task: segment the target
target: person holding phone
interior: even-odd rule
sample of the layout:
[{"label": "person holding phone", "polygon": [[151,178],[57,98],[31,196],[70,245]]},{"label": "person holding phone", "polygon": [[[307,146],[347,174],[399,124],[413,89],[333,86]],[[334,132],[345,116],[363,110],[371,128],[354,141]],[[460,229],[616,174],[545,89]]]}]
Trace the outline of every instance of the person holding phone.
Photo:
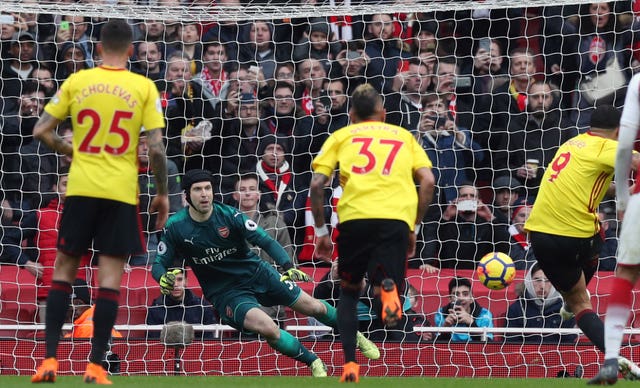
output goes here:
[{"label": "person holding phone", "polygon": [[453,119],[442,97],[434,93],[425,96],[423,100],[423,110],[418,127],[418,140],[434,165],[434,173],[438,186],[443,188],[444,198],[441,198],[442,202],[449,202],[458,196],[456,187],[464,182],[472,180],[474,176],[471,168],[473,160],[480,161],[484,160],[484,153],[476,142],[472,138],[470,131],[466,128],[459,127]]},{"label": "person holding phone", "polygon": [[[469,279],[461,277],[453,277],[448,284],[449,298],[449,303],[437,310],[434,317],[436,327],[480,327],[493,328],[493,315],[489,310],[481,306],[475,301],[472,291],[472,284]],[[480,340],[484,341],[493,339],[493,333],[479,334],[470,334],[463,332],[456,332],[454,333],[444,332],[437,335],[436,340],[465,341],[476,340]]]}]

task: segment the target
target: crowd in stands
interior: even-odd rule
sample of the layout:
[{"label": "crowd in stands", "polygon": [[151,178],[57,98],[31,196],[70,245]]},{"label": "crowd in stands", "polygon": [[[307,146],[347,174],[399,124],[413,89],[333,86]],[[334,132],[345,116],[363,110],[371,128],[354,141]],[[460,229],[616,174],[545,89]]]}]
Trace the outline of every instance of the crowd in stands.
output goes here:
[{"label": "crowd in stands", "polygon": [[[185,205],[178,183],[186,170],[204,168],[214,172],[216,200],[235,205],[277,238],[300,265],[322,265],[313,255],[314,239],[308,194],[312,160],[329,134],[349,123],[350,94],[359,84],[370,83],[383,95],[387,121],[415,134],[433,163],[437,189],[419,237],[419,249],[408,265],[433,273],[442,268],[471,269],[487,252],[500,251],[512,256],[518,269],[530,270],[520,299],[521,311],[510,309],[508,316],[529,317],[534,307],[545,313],[557,300],[556,294],[535,288],[544,283],[523,229],[546,166],[564,141],[588,129],[591,110],[598,104],[623,105],[626,84],[640,64],[637,35],[640,29],[628,1],[521,9],[354,16],[348,23],[321,17],[299,19],[207,22],[130,20],[136,38],[129,69],[156,82],[165,114],[171,214]],[[50,277],[58,220],[64,201],[63,181],[72,160],[55,154],[31,135],[36,121],[63,81],[80,70],[101,65],[96,46],[104,19],[72,15],[0,14],[0,131],[1,243],[0,263],[19,265],[33,274],[44,289]],[[435,325],[448,327],[457,313],[467,325],[492,325],[491,312],[474,302],[469,280],[459,279],[448,287],[453,299],[435,315]],[[143,137],[139,149],[141,231],[147,240],[148,253],[131,258],[130,265],[151,265],[159,238],[147,206],[156,191]],[[614,211],[604,206],[600,211],[605,237],[600,270],[614,270],[618,223]],[[329,226],[337,225],[335,207],[341,195],[338,176],[327,189],[326,219]],[[72,128],[67,122],[57,129],[66,138]],[[240,5],[240,0],[219,0],[220,5]],[[179,5],[181,1],[158,0],[159,5]],[[607,94],[597,80],[606,77]],[[283,318],[278,308],[270,315]]]}]

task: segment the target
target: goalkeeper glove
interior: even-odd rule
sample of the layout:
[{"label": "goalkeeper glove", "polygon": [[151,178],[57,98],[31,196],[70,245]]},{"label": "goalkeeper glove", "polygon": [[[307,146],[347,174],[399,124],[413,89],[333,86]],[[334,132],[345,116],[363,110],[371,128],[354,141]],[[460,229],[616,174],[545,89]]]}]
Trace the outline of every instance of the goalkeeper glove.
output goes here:
[{"label": "goalkeeper glove", "polygon": [[161,293],[164,295],[168,295],[174,288],[174,284],[176,279],[176,275],[182,272],[180,269],[174,269],[161,276],[159,282]]},{"label": "goalkeeper glove", "polygon": [[311,281],[310,277],[304,272],[300,270],[294,268],[290,268],[283,273],[280,278],[281,283],[282,282],[289,281],[293,281],[295,282],[300,281],[307,282]]}]

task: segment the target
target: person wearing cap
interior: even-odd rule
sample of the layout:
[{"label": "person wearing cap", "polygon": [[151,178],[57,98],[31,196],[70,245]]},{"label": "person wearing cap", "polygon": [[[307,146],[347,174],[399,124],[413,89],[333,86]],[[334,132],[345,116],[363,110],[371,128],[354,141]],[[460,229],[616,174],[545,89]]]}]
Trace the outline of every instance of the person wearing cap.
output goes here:
[{"label": "person wearing cap", "polygon": [[518,201],[520,195],[519,191],[522,185],[517,179],[508,175],[504,175],[496,178],[493,182],[492,188],[494,193],[493,200],[493,214],[495,215],[497,223],[507,225],[511,224],[511,218],[514,204]]},{"label": "person wearing cap", "polygon": [[[610,105],[600,105],[593,111],[590,130],[571,139],[561,145],[552,161],[548,165],[541,180],[541,185],[530,215],[525,224],[525,229],[529,234],[529,240],[538,262],[551,283],[562,295],[564,302],[561,313],[566,319],[575,315],[577,326],[609,360],[609,343],[605,336],[605,325],[593,308],[587,288],[597,271],[600,248],[602,244],[601,228],[597,212],[598,206],[608,191],[616,168],[616,174],[621,171],[615,166],[621,115],[618,109]],[[628,360],[614,359],[616,369],[632,378],[640,378],[640,368]],[[640,163],[640,158],[637,154],[626,161],[623,188],[618,188],[628,193],[626,178],[630,170],[636,171]],[[609,299],[609,306],[624,298],[620,296],[616,301]],[[626,323],[626,317],[620,325]],[[636,232],[632,238],[637,239]]]},{"label": "person wearing cap", "polygon": [[[301,344],[299,340],[280,328],[259,306],[285,305],[300,313],[314,317],[326,325],[337,328],[337,311],[325,302],[314,299],[296,285],[296,281],[311,281],[305,273],[295,268],[288,254],[265,230],[238,209],[213,200],[213,176],[207,170],[190,170],[185,173],[182,185],[189,206],[170,217],[159,245],[155,263],[152,267],[152,276],[159,282],[162,293],[169,294],[174,287],[177,272],[169,270],[175,260],[181,260],[193,270],[205,296],[221,314],[222,322],[240,330],[252,332],[261,335],[272,348],[309,366],[314,377],[327,376],[326,367],[320,359]],[[380,355],[376,345],[360,335],[357,342],[366,357],[377,359]],[[270,264],[260,258],[249,248],[249,244],[257,246],[264,250],[282,270],[282,275]]]},{"label": "person wearing cap", "polygon": [[335,59],[341,47],[341,43],[333,39],[333,35],[325,18],[321,17],[309,18],[308,25],[308,32],[295,44],[292,57],[294,61],[298,62],[306,58],[314,58],[320,60],[326,68],[334,58]]},{"label": "person wearing cap", "polygon": [[10,58],[4,66],[8,65],[8,68],[4,76],[11,76],[20,78],[22,80],[27,80],[29,73],[33,70],[38,46],[35,37],[29,32],[24,31],[14,34],[9,50]]},{"label": "person wearing cap", "polygon": [[264,206],[282,211],[286,209],[291,209],[296,196],[296,191],[294,187],[295,177],[286,158],[289,151],[289,143],[287,139],[273,135],[267,135],[259,140],[258,154],[260,158],[255,167],[255,170],[259,178],[259,186],[262,193],[261,201]]}]

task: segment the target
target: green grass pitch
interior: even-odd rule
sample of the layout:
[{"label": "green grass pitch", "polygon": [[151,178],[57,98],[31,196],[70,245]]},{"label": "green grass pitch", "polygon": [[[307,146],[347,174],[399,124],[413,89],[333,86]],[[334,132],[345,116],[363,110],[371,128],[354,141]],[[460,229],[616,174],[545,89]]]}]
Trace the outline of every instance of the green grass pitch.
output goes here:
[{"label": "green grass pitch", "polygon": [[[423,388],[427,387],[448,388],[490,387],[503,388],[579,387],[585,388],[587,379],[563,378],[529,379],[497,378],[434,378],[426,377],[422,378],[410,377],[361,377],[359,385],[347,385],[339,383],[337,377],[320,378],[304,377],[236,377],[208,376],[134,376],[126,377],[120,376],[111,378],[114,383],[113,387],[158,388],[176,388],[194,386],[222,388],[316,388],[353,386],[360,388],[370,387],[391,388],[399,387],[406,388]],[[53,388],[78,387],[86,386],[81,382],[81,376],[60,376],[55,384],[46,384],[36,385],[30,384],[30,376],[0,376],[0,387],[12,388],[45,386]],[[620,380],[616,387],[638,386],[638,383]]]}]

